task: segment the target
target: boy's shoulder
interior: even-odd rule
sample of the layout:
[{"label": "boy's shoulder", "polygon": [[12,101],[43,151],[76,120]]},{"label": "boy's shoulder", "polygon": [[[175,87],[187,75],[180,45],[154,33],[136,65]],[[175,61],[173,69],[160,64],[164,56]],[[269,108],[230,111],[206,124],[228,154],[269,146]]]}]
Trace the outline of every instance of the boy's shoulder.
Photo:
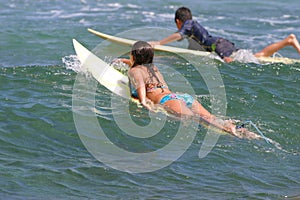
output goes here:
[{"label": "boy's shoulder", "polygon": [[181,30],[180,32],[187,30],[191,31],[192,30],[196,27],[196,29],[199,29],[199,27],[203,27],[195,20],[186,20],[183,24],[180,30]]},{"label": "boy's shoulder", "polygon": [[198,27],[202,27],[198,21],[191,19],[193,20],[187,20],[184,22],[182,27],[196,27],[194,26]]}]

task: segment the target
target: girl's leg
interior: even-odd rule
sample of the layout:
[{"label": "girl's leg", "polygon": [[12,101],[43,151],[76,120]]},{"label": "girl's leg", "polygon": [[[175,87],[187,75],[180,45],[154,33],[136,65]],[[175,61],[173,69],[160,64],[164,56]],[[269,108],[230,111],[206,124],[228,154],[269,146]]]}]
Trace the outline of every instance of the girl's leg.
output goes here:
[{"label": "girl's leg", "polygon": [[192,110],[194,113],[195,114],[201,117],[201,119],[205,121],[205,122],[223,130],[238,137],[240,136],[236,135],[236,129],[234,124],[230,121],[225,121],[221,119],[219,119],[203,107],[199,102],[195,100],[192,106]]},{"label": "girl's leg", "polygon": [[195,100],[192,105],[192,109],[190,110],[194,111],[192,112],[202,117],[203,118],[210,120],[214,120],[215,118],[215,116],[213,115],[207,110],[196,100]]},{"label": "girl's leg", "polygon": [[300,45],[295,35],[294,34],[290,34],[289,36],[282,40],[276,43],[274,43],[266,47],[262,50],[260,52],[253,54],[257,57],[259,57],[266,56],[264,57],[272,56],[274,53],[287,46],[293,46],[297,51],[300,55]]},{"label": "girl's leg", "polygon": [[170,100],[166,101],[163,105],[166,110],[170,113],[174,114],[178,116],[193,116],[194,114],[185,104],[183,101],[176,99],[172,100]]},{"label": "girl's leg", "polygon": [[163,104],[164,108],[169,112],[180,117],[188,117],[186,116],[194,117],[199,116],[201,121],[214,126],[223,130],[239,138],[257,139],[260,138],[259,136],[254,133],[250,132],[245,128],[239,129],[237,130],[235,125],[229,120],[223,121],[225,120],[219,119],[213,115],[202,106],[199,102],[195,100],[192,105],[192,109],[188,108],[184,102],[180,100],[174,99],[176,100],[169,100]]}]

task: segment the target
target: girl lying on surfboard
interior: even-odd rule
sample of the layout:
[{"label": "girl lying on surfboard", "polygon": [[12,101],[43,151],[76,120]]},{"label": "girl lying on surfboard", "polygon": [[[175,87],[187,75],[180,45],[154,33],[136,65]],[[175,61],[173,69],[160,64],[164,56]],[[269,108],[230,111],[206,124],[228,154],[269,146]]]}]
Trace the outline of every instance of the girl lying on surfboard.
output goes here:
[{"label": "girl lying on surfboard", "polygon": [[[189,49],[200,50],[211,52],[216,52],[225,62],[240,61],[239,59],[245,50],[241,50],[237,49],[233,43],[223,38],[219,37],[215,37],[210,35],[207,30],[196,21],[192,20],[192,14],[189,8],[183,7],[176,10],[175,17],[175,22],[179,31],[159,41],[155,41],[149,42],[152,46],[157,45],[163,45],[175,41],[181,40],[187,38],[189,42]],[[295,48],[300,55],[300,45],[295,35],[291,34],[284,39],[280,41],[267,46],[259,52],[254,54],[254,59],[261,57],[267,57],[272,56],[276,52],[281,49],[287,46],[291,46]]]},{"label": "girl lying on surfboard", "polygon": [[143,41],[139,41],[134,44],[130,53],[130,59],[119,59],[130,66],[128,74],[132,88],[132,94],[137,97],[142,105],[149,110],[152,110],[154,105],[162,105],[166,111],[176,116],[183,117],[195,117],[213,126],[240,138],[245,137],[253,139],[256,138],[260,138],[260,136],[247,130],[246,128],[236,126],[229,120],[226,121],[219,119],[204,108],[195,98],[188,94],[175,93],[170,90],[158,68],[153,63],[154,51],[152,47],[149,43]]}]

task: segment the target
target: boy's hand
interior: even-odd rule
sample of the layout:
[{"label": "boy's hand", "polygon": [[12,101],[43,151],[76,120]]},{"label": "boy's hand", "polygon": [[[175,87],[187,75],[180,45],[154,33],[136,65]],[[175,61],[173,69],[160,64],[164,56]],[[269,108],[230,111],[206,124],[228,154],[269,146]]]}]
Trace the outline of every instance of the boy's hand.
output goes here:
[{"label": "boy's hand", "polygon": [[154,48],[155,45],[160,45],[160,41],[149,41],[151,42],[147,42]]}]

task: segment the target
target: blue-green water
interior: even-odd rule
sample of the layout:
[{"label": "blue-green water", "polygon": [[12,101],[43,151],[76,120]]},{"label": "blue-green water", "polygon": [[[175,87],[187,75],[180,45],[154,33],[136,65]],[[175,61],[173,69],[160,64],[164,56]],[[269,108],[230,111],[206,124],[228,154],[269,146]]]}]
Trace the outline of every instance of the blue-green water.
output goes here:
[{"label": "blue-green water", "polygon": [[[262,65],[234,63],[230,65],[216,62],[225,86],[228,106],[226,115],[243,120],[252,120],[267,137],[279,143],[281,148],[260,141],[236,139],[230,136],[221,136],[214,148],[206,157],[199,159],[198,153],[206,132],[204,128],[199,129],[196,136],[188,150],[177,160],[165,168],[150,173],[132,174],[113,169],[93,157],[84,146],[76,130],[72,110],[72,102],[73,88],[77,74],[73,69],[68,69],[61,59],[75,54],[72,44],[72,37],[77,39],[91,49],[102,41],[85,30],[89,27],[107,33],[114,34],[140,27],[160,27],[176,30],[173,17],[175,9],[183,5],[191,8],[195,17],[213,34],[222,36],[234,41],[238,47],[258,51],[267,44],[280,40],[290,33],[294,33],[300,38],[299,2],[295,0],[281,1],[236,1],[232,0],[212,1],[189,1],[184,4],[180,1],[86,1],[36,1],[0,0],[1,39],[0,44],[0,165],[0,199],[295,199],[300,198],[300,151],[299,120],[300,94],[299,90],[300,64],[276,64]],[[159,64],[171,67],[188,79],[205,107],[210,107],[209,101],[199,96],[209,94],[202,80],[185,62],[166,53],[159,53],[157,60]],[[109,102],[109,91],[98,85],[96,96],[96,106],[94,111],[100,124],[110,133],[115,135],[115,141],[120,142],[119,129],[115,126]],[[148,149],[168,142],[168,135],[175,131],[176,126],[170,125],[152,144],[146,143]],[[130,108],[138,123],[143,124],[148,117],[144,110],[132,104]],[[299,59],[299,54],[292,48],[286,48],[279,52],[284,56]],[[142,144],[129,141],[132,149],[141,148]],[[176,80],[171,77],[169,85],[176,85]],[[161,34],[150,37],[160,39],[166,35]],[[87,76],[88,82],[93,80]],[[162,72],[167,72],[163,67]]]}]

